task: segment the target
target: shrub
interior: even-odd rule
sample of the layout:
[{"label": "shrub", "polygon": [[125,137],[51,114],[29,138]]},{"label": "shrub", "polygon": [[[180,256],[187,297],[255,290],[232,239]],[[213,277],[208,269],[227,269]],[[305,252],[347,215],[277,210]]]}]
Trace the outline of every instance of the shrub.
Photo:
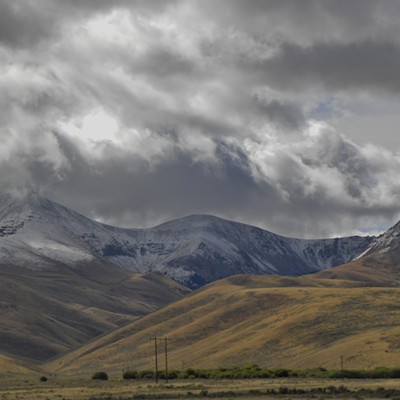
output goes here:
[{"label": "shrub", "polygon": [[94,373],[92,377],[93,380],[108,380],[108,374],[106,372],[102,371],[98,371]]},{"label": "shrub", "polygon": [[275,370],[275,376],[278,377],[288,377],[289,375],[289,370],[282,368],[280,368]]},{"label": "shrub", "polygon": [[290,390],[286,387],[279,387],[279,393],[282,394],[287,394],[289,391]]},{"label": "shrub", "polygon": [[40,377],[40,380],[41,382],[45,382],[49,379],[45,376],[41,376],[43,377]]},{"label": "shrub", "polygon": [[143,370],[138,373],[138,378],[145,379],[153,379],[155,376],[155,372],[153,370],[147,369],[149,370]]},{"label": "shrub", "polygon": [[128,371],[130,370],[123,372],[123,379],[129,380],[130,379],[136,379],[137,375],[137,371]]}]

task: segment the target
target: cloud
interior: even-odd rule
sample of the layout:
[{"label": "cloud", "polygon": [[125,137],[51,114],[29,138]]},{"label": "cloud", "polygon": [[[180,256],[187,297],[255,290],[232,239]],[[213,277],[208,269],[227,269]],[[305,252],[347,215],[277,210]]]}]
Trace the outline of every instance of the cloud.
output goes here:
[{"label": "cloud", "polygon": [[398,89],[396,82],[399,65],[397,2],[353,1],[208,1],[133,1],[47,0],[12,2],[0,0],[0,52],[3,62],[0,68],[0,190],[35,189],[89,216],[122,226],[150,226],[167,219],[193,213],[210,213],[258,225],[283,234],[307,237],[375,230],[399,217],[397,206],[400,190],[398,150],[380,147],[379,137],[368,135],[370,144],[356,143],[334,128],[337,121],[355,114],[360,119],[392,103]]},{"label": "cloud", "polygon": [[397,82],[396,78],[400,63],[400,47],[396,44],[384,42],[363,41],[349,44],[344,44],[335,42],[321,43],[316,43],[308,47],[303,47],[293,44],[287,43],[282,46],[278,55],[259,65],[260,69],[265,71],[266,77],[272,84],[278,88],[291,91],[321,89],[328,91],[369,91],[373,93],[381,91],[391,94],[397,94],[400,88]]},{"label": "cloud", "polygon": [[35,7],[32,1],[20,2],[10,2],[6,0],[0,0],[0,42],[11,47],[27,47],[35,44],[48,37],[54,31],[55,27],[54,21],[45,17],[40,7]]}]

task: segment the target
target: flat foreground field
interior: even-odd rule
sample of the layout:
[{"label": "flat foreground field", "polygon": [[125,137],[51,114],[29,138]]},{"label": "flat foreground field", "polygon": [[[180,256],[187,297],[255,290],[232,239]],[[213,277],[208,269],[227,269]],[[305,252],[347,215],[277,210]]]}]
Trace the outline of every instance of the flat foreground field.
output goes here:
[{"label": "flat foreground field", "polygon": [[[57,376],[48,376],[48,382],[39,382],[40,376],[23,378],[0,377],[0,399],[11,400],[21,399],[32,400],[101,400],[152,399],[186,399],[191,398],[240,399],[244,400],[257,398],[268,399],[276,398],[288,400],[298,399],[336,399],[341,398],[350,399],[355,398],[359,399],[364,397],[352,392],[362,389],[372,389],[374,393],[367,395],[369,399],[386,398],[399,399],[399,394],[389,393],[390,389],[400,390],[400,380],[393,379],[387,380],[348,380],[283,378],[277,379],[233,380],[203,380],[199,379],[182,381],[174,380],[167,384],[161,381],[157,386],[153,381],[143,380],[124,381],[120,379],[111,379],[107,381],[94,381],[90,379],[81,379]],[[334,387],[340,388],[344,386],[349,389],[349,393],[334,393]],[[306,394],[293,394],[292,389],[304,389]],[[317,388],[326,388],[327,392],[308,392]],[[273,389],[277,391],[276,395],[265,393]],[[289,393],[284,392],[289,389]]]}]

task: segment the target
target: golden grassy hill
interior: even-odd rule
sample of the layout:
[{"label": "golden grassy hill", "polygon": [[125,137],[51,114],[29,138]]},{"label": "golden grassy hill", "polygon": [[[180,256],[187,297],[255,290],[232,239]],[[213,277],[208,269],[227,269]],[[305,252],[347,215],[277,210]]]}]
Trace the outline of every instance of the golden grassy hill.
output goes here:
[{"label": "golden grassy hill", "polygon": [[0,377],[12,376],[19,375],[30,375],[33,373],[37,373],[39,370],[35,367],[23,362],[4,355],[0,355]]},{"label": "golden grassy hill", "polygon": [[372,286],[400,286],[400,269],[397,265],[393,265],[388,263],[380,262],[366,258],[362,258],[340,266],[321,271],[314,276],[324,279],[343,279],[359,281]]},{"label": "golden grassy hill", "polygon": [[397,224],[386,232],[368,252],[362,257],[346,264],[319,272],[315,276],[320,278],[341,279],[349,279],[367,283],[374,286],[400,286],[400,243],[398,239],[400,224]]},{"label": "golden grassy hill", "polygon": [[[400,366],[400,328],[398,321],[400,314],[400,289],[385,287],[362,287],[356,282],[330,279],[247,276],[235,276],[212,284],[164,308],[123,327],[63,357],[54,360],[46,366],[49,370],[70,373],[89,373],[99,369],[117,373],[124,369],[141,369],[153,366],[154,345],[150,339],[156,336],[169,338],[169,368],[196,367],[241,366],[255,363],[266,367],[307,368],[314,367],[339,368],[340,355],[344,356],[346,368],[371,368],[377,366]],[[160,364],[164,362],[160,355]]]}]

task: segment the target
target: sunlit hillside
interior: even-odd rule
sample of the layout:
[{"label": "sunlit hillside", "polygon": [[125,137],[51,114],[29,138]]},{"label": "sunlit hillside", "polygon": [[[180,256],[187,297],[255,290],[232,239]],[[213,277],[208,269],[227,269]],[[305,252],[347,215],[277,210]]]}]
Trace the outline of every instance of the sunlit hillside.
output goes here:
[{"label": "sunlit hillside", "polygon": [[[50,370],[72,373],[102,369],[110,370],[141,369],[153,366],[154,337],[169,337],[169,368],[231,366],[257,363],[262,366],[271,367],[303,368],[314,367],[340,368],[340,356],[344,356],[345,368],[371,368],[377,366],[398,366],[400,357],[398,316],[400,311],[400,289],[383,287],[364,287],[356,282],[331,279],[235,276],[212,284],[181,300],[111,333],[47,365]],[[160,341],[160,365],[163,365],[163,342]]]}]

